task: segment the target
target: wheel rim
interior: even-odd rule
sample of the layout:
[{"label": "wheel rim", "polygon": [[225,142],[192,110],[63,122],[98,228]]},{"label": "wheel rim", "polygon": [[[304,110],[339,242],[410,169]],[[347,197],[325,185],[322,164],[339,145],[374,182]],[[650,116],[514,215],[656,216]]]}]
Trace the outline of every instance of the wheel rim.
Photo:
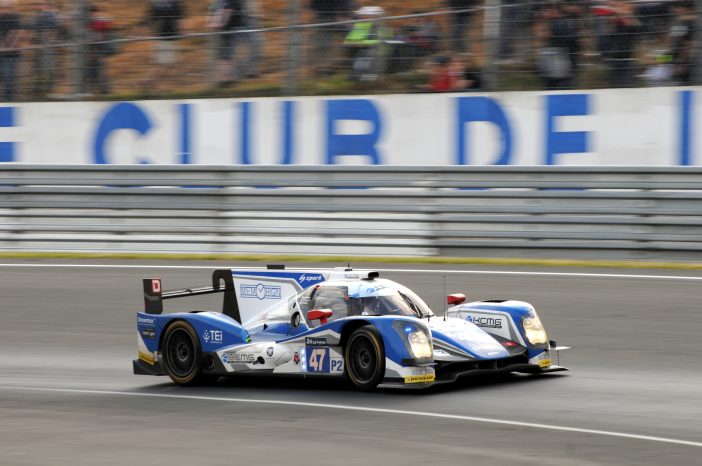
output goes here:
[{"label": "wheel rim", "polygon": [[169,333],[166,345],[167,356],[166,360],[169,368],[174,375],[183,378],[189,376],[195,367],[196,357],[195,345],[191,335],[184,329],[178,328]]},{"label": "wheel rim", "polygon": [[377,351],[373,342],[366,335],[359,335],[351,341],[349,354],[350,358],[350,368],[353,376],[358,382],[363,384],[372,381],[377,371],[378,363]]}]

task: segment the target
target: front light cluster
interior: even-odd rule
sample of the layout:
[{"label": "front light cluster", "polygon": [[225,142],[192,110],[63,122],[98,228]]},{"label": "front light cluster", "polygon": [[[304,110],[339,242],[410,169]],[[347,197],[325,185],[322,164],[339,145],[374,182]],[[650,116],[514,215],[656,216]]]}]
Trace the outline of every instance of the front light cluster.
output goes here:
[{"label": "front light cluster", "polygon": [[432,356],[432,347],[427,336],[425,332],[421,330],[419,330],[408,334],[408,341],[410,345],[411,350],[415,358],[419,359],[428,358]]},{"label": "front light cluster", "polygon": [[544,327],[537,314],[535,312],[526,317],[522,321],[526,337],[532,345],[538,345],[547,343],[548,339]]},{"label": "front light cluster", "polygon": [[418,360],[432,359],[433,353],[431,338],[426,329],[416,324],[399,321],[393,324],[394,328],[400,335],[403,341],[413,357]]}]

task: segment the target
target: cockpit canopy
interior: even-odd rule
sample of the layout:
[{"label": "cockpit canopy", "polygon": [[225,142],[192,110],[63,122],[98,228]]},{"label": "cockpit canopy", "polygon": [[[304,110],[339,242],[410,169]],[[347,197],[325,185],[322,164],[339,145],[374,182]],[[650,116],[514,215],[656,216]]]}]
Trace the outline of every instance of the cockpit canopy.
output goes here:
[{"label": "cockpit canopy", "polygon": [[329,321],[350,316],[372,316],[395,315],[415,317],[425,317],[433,314],[429,307],[414,293],[405,287],[389,280],[378,279],[376,280],[344,281],[327,282],[310,288],[299,294],[297,298],[300,311],[305,313],[313,309],[330,309],[334,312]]}]

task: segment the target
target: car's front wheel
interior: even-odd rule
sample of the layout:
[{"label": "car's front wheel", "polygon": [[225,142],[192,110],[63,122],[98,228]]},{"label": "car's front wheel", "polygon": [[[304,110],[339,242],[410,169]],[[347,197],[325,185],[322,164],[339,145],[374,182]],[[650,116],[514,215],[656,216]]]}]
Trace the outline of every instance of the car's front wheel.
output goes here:
[{"label": "car's front wheel", "polygon": [[197,334],[189,323],[182,321],[175,321],[166,328],[162,349],[165,371],[176,384],[188,386],[210,383],[216,380],[215,376],[202,374],[202,353]]},{"label": "car's front wheel", "polygon": [[345,349],[345,361],[346,375],[356,387],[362,390],[371,390],[377,387],[383,380],[385,371],[385,359],[384,348],[382,338],[378,331],[370,325],[366,325],[355,330],[348,339]]}]

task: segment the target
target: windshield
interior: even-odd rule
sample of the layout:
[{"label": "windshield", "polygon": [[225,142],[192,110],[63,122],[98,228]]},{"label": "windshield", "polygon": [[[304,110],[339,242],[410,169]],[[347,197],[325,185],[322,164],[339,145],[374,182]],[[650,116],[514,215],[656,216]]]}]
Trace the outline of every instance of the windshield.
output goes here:
[{"label": "windshield", "polygon": [[349,298],[350,315],[378,316],[385,315],[397,315],[423,317],[418,307],[406,296],[395,290],[391,294],[353,298]]}]

